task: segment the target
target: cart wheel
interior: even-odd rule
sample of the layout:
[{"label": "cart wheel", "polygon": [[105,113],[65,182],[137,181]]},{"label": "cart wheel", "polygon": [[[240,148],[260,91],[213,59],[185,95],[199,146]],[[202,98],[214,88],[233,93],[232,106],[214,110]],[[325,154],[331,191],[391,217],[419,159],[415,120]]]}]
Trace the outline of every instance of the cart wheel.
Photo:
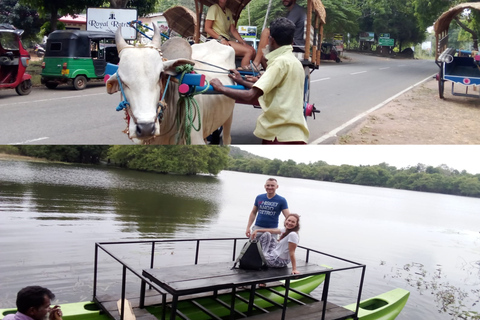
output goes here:
[{"label": "cart wheel", "polygon": [[32,85],[31,80],[26,80],[21,83],[15,88],[18,95],[28,95],[32,90]]},{"label": "cart wheel", "polygon": [[336,63],[340,63],[341,61],[341,59],[337,57],[336,60],[335,58]]},{"label": "cart wheel", "polygon": [[445,80],[439,79],[441,80],[438,80],[439,95],[440,99],[444,99],[444,86]]},{"label": "cart wheel", "polygon": [[45,84],[48,89],[55,89],[58,85],[58,83],[54,82],[46,82]]},{"label": "cart wheel", "polygon": [[76,77],[73,82],[74,88],[77,90],[82,90],[86,88],[87,84],[87,80],[85,76],[81,75],[80,75]]},{"label": "cart wheel", "polygon": [[310,68],[307,66],[305,66],[304,69],[305,74],[304,93],[304,104],[309,102],[310,88]]}]

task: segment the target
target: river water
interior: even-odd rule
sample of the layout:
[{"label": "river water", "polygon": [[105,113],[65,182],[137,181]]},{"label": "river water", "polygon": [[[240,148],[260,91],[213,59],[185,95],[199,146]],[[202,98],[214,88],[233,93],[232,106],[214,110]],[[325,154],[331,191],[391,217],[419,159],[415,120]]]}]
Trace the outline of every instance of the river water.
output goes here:
[{"label": "river water", "polygon": [[[174,238],[243,237],[249,213],[256,195],[264,192],[263,185],[268,176],[224,171],[217,176],[195,176],[189,177],[138,172],[101,166],[88,166],[0,160],[0,307],[14,307],[16,291],[27,285],[36,284],[48,287],[57,295],[58,303],[86,301],[92,298],[94,242]],[[291,211],[301,214],[300,240],[302,245],[367,265],[363,299],[399,287],[412,291],[406,307],[397,319],[454,319],[446,312],[441,312],[442,300],[438,296],[469,294],[454,303],[451,307],[463,305],[462,310],[480,311],[479,305],[473,306],[479,295],[477,291],[480,281],[480,199],[278,177],[279,185],[278,193],[286,197]],[[341,304],[351,303],[350,291],[355,290],[356,282],[351,288],[340,289],[335,293]],[[174,251],[164,253],[175,259]]]}]

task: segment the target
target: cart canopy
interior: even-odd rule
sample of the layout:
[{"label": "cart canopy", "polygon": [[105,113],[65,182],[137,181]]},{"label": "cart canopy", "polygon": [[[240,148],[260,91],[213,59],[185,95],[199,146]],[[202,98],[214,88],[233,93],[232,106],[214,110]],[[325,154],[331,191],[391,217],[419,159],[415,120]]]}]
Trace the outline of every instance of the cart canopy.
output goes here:
[{"label": "cart canopy", "polygon": [[480,2],[469,2],[457,5],[451,8],[445,12],[438,18],[434,24],[434,28],[436,39],[437,46],[436,47],[436,59],[437,61],[440,54],[447,49],[448,41],[448,32],[451,21],[459,14],[463,12],[466,9],[471,9],[480,10]]}]

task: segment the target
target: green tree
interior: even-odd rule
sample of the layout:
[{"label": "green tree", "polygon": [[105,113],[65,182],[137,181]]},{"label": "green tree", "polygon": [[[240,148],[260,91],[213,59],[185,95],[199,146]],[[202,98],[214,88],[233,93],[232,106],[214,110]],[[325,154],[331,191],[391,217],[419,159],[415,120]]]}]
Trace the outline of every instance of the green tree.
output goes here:
[{"label": "green tree", "polygon": [[411,190],[412,174],[405,171],[401,171],[403,172],[398,172],[396,173],[387,181],[386,186],[390,188],[398,189]]},{"label": "green tree", "polygon": [[459,190],[461,195],[466,196],[476,197],[480,197],[480,181],[478,178],[474,177],[462,177],[460,182],[459,185]]},{"label": "green tree", "polygon": [[20,3],[28,6],[32,8],[36,8],[42,18],[49,17],[50,28],[49,32],[56,30],[57,22],[59,17],[66,15],[74,15],[80,13],[89,7],[97,7],[101,6],[105,2],[102,0],[20,0]]},{"label": "green tree", "polygon": [[23,40],[32,40],[36,39],[36,38],[41,26],[44,22],[39,16],[36,10],[28,6],[20,4],[18,0],[2,0],[0,3],[0,23],[5,23],[10,24],[20,29],[24,30],[22,37]]},{"label": "green tree", "polygon": [[415,11],[415,15],[417,19],[419,27],[424,30],[433,25],[434,23],[444,11],[448,10],[449,8],[457,3],[466,1],[439,0],[431,0],[427,1],[423,0],[413,0],[413,4]]},{"label": "green tree", "polygon": [[359,27],[358,20],[361,16],[361,12],[358,7],[354,6],[354,1],[340,1],[324,0],[323,3],[325,7],[326,11],[327,22],[324,28],[324,36],[328,41],[334,33],[351,34],[357,34],[359,31]]},{"label": "green tree", "polygon": [[101,159],[105,157],[109,146],[84,145],[86,146],[78,145],[28,145],[24,146],[20,146],[19,149],[23,155],[41,158],[43,158],[54,161],[59,161],[79,163],[99,163]]},{"label": "green tree", "polygon": [[216,175],[225,168],[227,167],[228,163],[229,147],[225,146],[208,146],[209,155],[207,157],[207,171],[212,174]]},{"label": "green tree", "polygon": [[358,1],[357,3],[362,12],[362,17],[360,20],[360,27],[362,31],[372,31],[376,33],[390,33],[390,37],[396,40],[396,45],[401,50],[405,45],[419,43],[425,39],[425,28],[418,27],[417,18],[415,15],[415,6],[412,0],[400,1],[402,0],[369,0],[365,1]]},{"label": "green tree", "polygon": [[338,169],[338,171],[335,176],[334,179],[335,182],[348,183],[352,183],[356,177],[358,172],[358,167],[353,166],[349,165],[341,165]]},{"label": "green tree", "polygon": [[263,171],[263,169],[266,164],[266,160],[260,159],[254,159],[250,160],[247,166],[247,172],[252,173],[257,173],[261,174]]},{"label": "green tree", "polygon": [[[128,0],[127,5],[122,7],[117,7],[120,8],[133,8],[137,9],[138,16],[141,17],[151,13],[156,12],[157,8],[157,0]],[[111,0],[109,1],[113,1],[115,0]]]},{"label": "green tree", "polygon": [[[193,0],[159,0],[157,3],[158,7],[157,10],[161,12],[163,12],[172,7],[177,5],[186,7],[190,9],[195,12],[195,4]],[[206,12],[205,8],[203,12]]]},{"label": "green tree", "polygon": [[217,174],[227,166],[228,162],[228,147],[212,146],[136,146],[114,146],[109,150],[108,155],[112,163],[132,169],[160,173],[176,173],[186,175],[193,175],[201,173]]},{"label": "green tree", "polygon": [[292,177],[296,178],[301,177],[301,173],[295,161],[291,160],[287,160],[289,161],[284,161],[280,167],[278,173],[280,176],[291,177]]},{"label": "green tree", "polygon": [[283,162],[282,161],[278,159],[273,159],[275,160],[268,161],[263,168],[263,172],[262,173],[266,175],[278,175],[279,169]]},{"label": "green tree", "polygon": [[386,186],[387,182],[391,176],[391,175],[387,170],[380,168],[376,166],[369,166],[365,167],[361,167],[358,171],[358,173],[352,183],[361,185],[374,186]]}]

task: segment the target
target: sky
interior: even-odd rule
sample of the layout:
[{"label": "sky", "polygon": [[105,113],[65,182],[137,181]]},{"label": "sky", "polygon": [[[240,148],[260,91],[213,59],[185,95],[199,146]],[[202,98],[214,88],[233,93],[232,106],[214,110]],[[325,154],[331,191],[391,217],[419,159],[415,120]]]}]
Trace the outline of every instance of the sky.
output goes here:
[{"label": "sky", "polygon": [[292,160],[298,163],[311,163],[322,160],[332,165],[339,165],[343,164],[356,165],[374,165],[385,162],[400,169],[416,165],[419,163],[435,167],[444,164],[453,169],[456,169],[460,171],[465,170],[469,173],[474,174],[480,173],[480,146],[474,145],[389,145],[376,146],[374,145],[369,146],[361,145],[323,145],[289,146],[237,145],[236,147],[256,155],[271,159],[279,159],[283,161]]}]

